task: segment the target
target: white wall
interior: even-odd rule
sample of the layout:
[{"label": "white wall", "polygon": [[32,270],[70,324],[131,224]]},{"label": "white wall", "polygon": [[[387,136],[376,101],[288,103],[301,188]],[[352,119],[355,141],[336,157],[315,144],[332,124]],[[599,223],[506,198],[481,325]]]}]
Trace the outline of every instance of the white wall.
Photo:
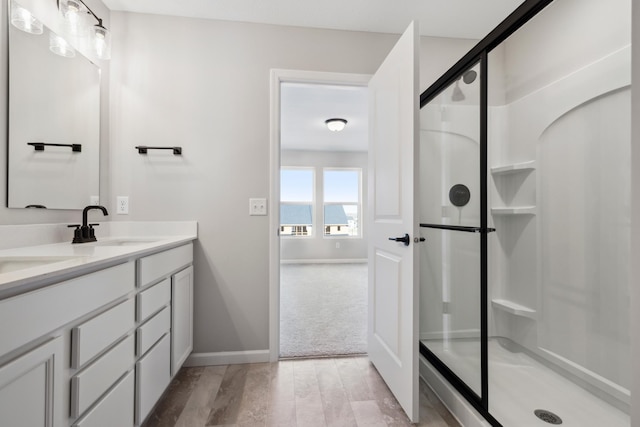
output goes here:
[{"label": "white wall", "polygon": [[553,2],[540,14],[527,23],[526,30],[514,33],[504,44],[506,52],[504,58],[506,102],[509,103],[578,69],[583,66],[599,59],[630,41],[631,33],[630,0],[564,0]]},{"label": "white wall", "polygon": [[[323,191],[322,182],[323,168],[362,168],[361,183],[362,205],[360,228],[362,233],[361,237],[333,237],[327,238],[323,236],[322,229],[318,221],[314,237],[305,238],[281,238],[281,261],[304,260],[367,259],[367,231],[364,223],[367,216],[367,152],[323,152],[317,151],[283,150],[281,154],[281,167],[294,166],[314,167],[316,180],[316,208],[314,212],[315,218],[320,222],[323,215],[321,197]],[[336,243],[340,243],[340,247],[336,249]]]},{"label": "white wall", "polygon": [[[63,210],[11,209],[6,208],[7,154],[6,146],[7,124],[7,91],[2,89],[0,99],[0,135],[2,135],[3,147],[0,151],[0,225],[76,222],[82,220],[80,211]],[[109,122],[108,110],[109,100],[109,62],[92,59],[102,68],[101,95],[101,123],[100,136],[101,144],[100,151],[101,159],[100,182],[100,193],[106,195],[108,192],[107,167],[109,160],[108,134]],[[29,0],[24,0],[20,3],[35,13],[48,27],[57,30],[61,24],[55,1]],[[7,82],[8,59],[7,22],[7,0],[0,0],[0,82]],[[106,27],[110,29],[110,12],[100,0],[88,0],[87,3],[97,15],[102,18]],[[101,200],[105,206],[110,207],[106,200]],[[99,221],[106,221],[109,219],[101,217]],[[47,73],[43,70],[43,79]],[[72,238],[71,230],[68,239]],[[89,52],[84,53],[91,58]]]},{"label": "white wall", "polygon": [[[248,198],[267,197],[269,188],[269,76],[272,68],[373,74],[399,36],[355,32],[333,31],[122,13],[113,13],[111,134],[112,140],[111,196],[128,195],[130,199],[130,214],[122,220],[179,220],[194,219],[199,222],[199,240],[195,247],[196,304],[195,309],[195,352],[210,352],[263,350],[268,348],[268,246],[269,230],[268,217],[248,216]],[[425,50],[433,51],[423,75],[425,79],[435,79],[452,63],[451,56],[460,57],[473,42],[433,39],[426,42]],[[184,146],[184,156],[177,158],[167,153],[137,154],[133,147],[138,144]]]}]

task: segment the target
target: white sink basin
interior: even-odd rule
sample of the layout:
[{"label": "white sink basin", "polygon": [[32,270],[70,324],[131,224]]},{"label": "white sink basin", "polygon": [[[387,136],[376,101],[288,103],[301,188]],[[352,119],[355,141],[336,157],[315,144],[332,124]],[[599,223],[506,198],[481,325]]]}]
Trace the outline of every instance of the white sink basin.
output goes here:
[{"label": "white sink basin", "polygon": [[135,246],[148,244],[157,242],[159,240],[155,239],[118,239],[112,240],[99,241],[94,244],[100,246]]},{"label": "white sink basin", "polygon": [[37,267],[70,260],[78,258],[79,257],[65,257],[47,256],[49,257],[36,256],[32,257],[28,256],[22,257],[0,257],[0,274],[31,268]]}]

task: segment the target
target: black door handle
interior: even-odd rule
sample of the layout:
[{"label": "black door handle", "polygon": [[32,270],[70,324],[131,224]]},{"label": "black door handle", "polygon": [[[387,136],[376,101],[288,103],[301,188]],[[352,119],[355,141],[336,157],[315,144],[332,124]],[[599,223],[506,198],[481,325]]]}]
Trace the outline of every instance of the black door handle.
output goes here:
[{"label": "black door handle", "polygon": [[390,237],[389,240],[399,242],[403,242],[405,246],[409,246],[410,242],[410,238],[409,234],[405,234],[405,236],[403,237]]}]

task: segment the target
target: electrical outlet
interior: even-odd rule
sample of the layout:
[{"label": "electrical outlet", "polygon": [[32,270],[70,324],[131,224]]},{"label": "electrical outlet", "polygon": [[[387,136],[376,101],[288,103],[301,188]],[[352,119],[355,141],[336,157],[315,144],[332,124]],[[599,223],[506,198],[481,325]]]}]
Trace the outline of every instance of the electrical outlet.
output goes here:
[{"label": "electrical outlet", "polygon": [[250,215],[267,215],[267,199],[261,198],[250,198]]},{"label": "electrical outlet", "polygon": [[129,201],[128,196],[118,196],[117,198],[117,202],[116,213],[119,214],[128,214],[129,210]]},{"label": "electrical outlet", "polygon": [[94,196],[90,196],[90,200],[89,204],[92,205],[99,205],[99,196],[98,196],[92,195]]}]

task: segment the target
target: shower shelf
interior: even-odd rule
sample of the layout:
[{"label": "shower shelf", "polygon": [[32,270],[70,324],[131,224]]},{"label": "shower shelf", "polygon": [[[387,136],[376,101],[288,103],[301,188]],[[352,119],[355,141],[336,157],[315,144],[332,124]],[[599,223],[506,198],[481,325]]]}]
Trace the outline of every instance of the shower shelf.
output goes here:
[{"label": "shower shelf", "polygon": [[535,170],[535,160],[511,164],[498,167],[492,167],[491,170],[492,175],[496,176],[500,175],[504,175],[519,172],[525,172]]},{"label": "shower shelf", "polygon": [[491,208],[492,215],[536,215],[536,206],[517,206],[515,207],[499,207]]},{"label": "shower shelf", "polygon": [[493,308],[499,309],[515,315],[530,318],[536,320],[537,316],[536,310],[530,308],[507,300],[501,299],[492,299],[491,303]]}]

